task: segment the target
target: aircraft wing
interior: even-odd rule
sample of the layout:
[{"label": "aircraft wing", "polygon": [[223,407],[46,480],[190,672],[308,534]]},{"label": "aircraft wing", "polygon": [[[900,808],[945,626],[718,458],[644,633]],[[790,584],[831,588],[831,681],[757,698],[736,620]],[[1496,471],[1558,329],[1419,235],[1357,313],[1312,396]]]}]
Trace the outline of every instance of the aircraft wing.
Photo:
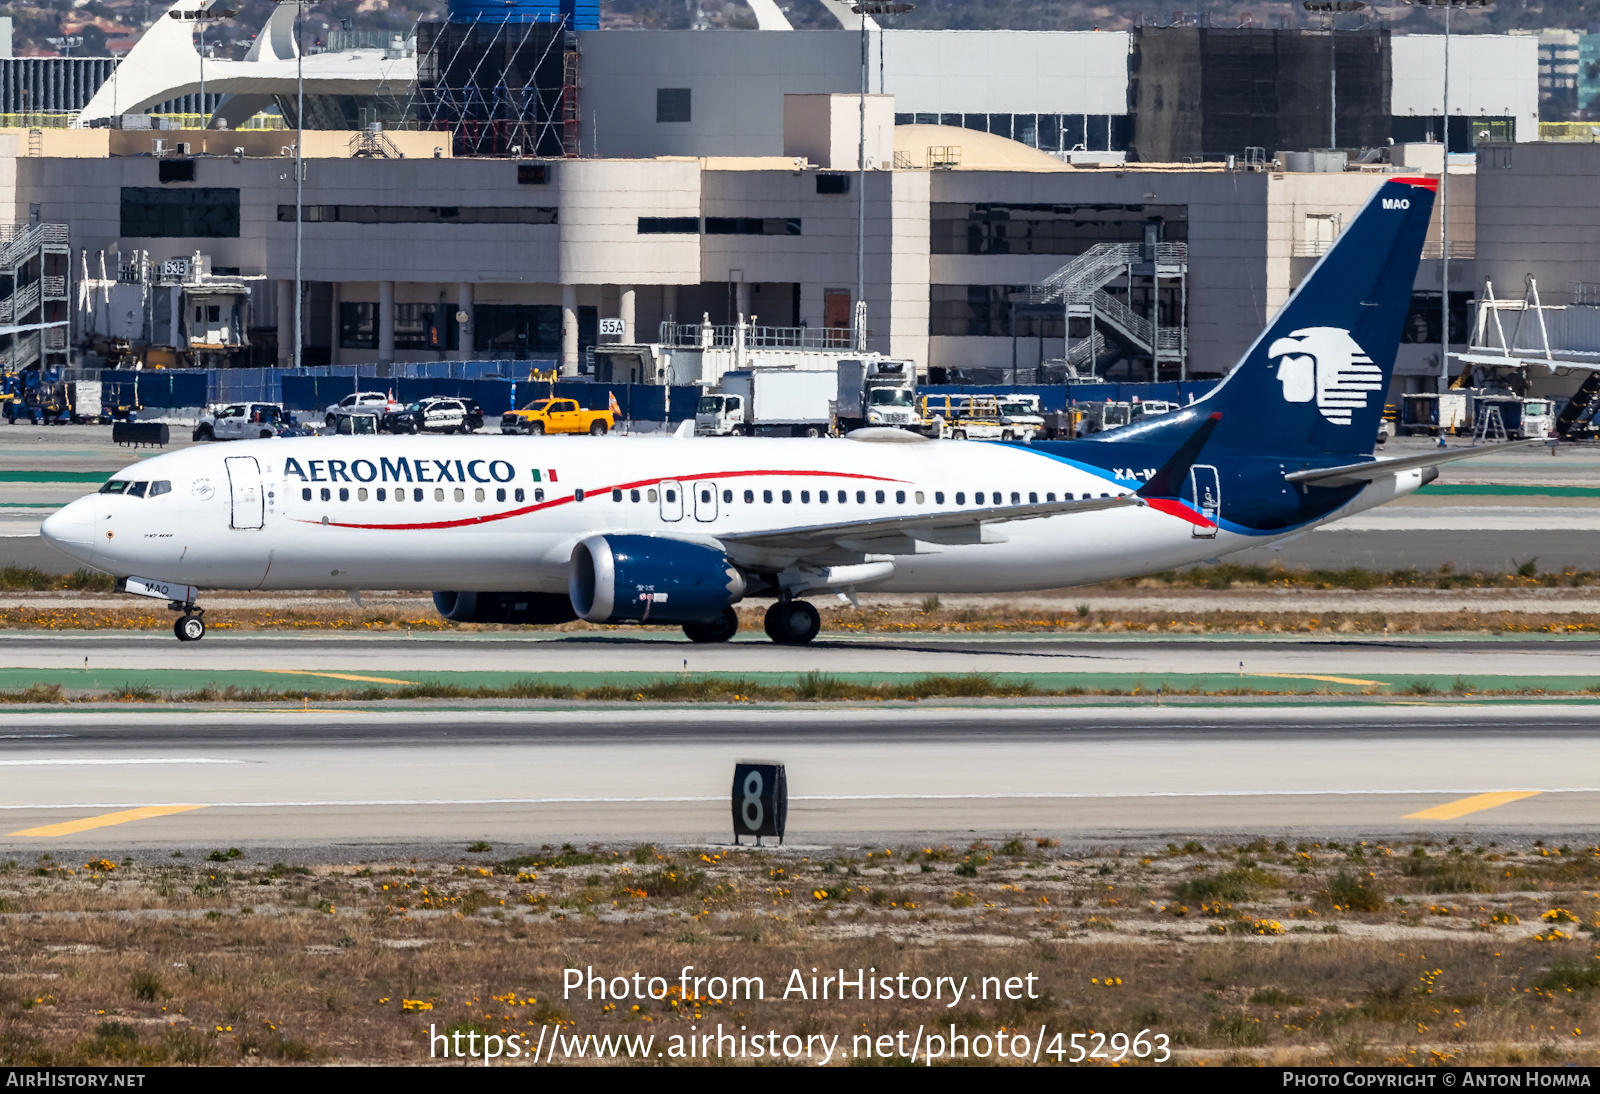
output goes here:
[{"label": "aircraft wing", "polygon": [[982,527],[988,524],[1067,514],[1085,513],[1117,508],[1142,506],[1147,503],[1129,493],[1115,497],[965,509],[947,512],[811,524],[749,533],[718,534],[717,538],[728,544],[787,552],[807,552],[839,545],[854,547],[873,541],[920,540],[934,543],[957,544],[982,542]]},{"label": "aircraft wing", "polygon": [[1342,486],[1373,481],[1395,472],[1437,465],[1544,443],[1536,438],[1512,442],[1433,452],[1417,456],[1349,464],[1331,468],[1313,469],[1287,473],[1284,477],[1289,483],[1325,486]]}]

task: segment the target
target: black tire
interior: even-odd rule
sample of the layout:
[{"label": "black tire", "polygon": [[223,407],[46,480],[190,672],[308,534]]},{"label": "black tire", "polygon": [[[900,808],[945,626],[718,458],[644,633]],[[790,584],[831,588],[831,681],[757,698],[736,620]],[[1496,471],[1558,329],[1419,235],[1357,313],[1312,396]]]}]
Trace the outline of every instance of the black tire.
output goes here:
[{"label": "black tire", "polygon": [[730,434],[732,436],[741,437],[747,435],[747,428],[741,424],[732,426]]},{"label": "black tire", "polygon": [[261,430],[259,433],[259,437],[263,439],[270,438],[274,436],[273,432],[269,430]]},{"label": "black tire", "polygon": [[691,623],[682,625],[684,632],[691,642],[705,644],[727,642],[737,633],[739,623],[737,615],[731,606],[724,609],[723,613],[715,620],[708,623]]},{"label": "black tire", "polygon": [[528,422],[527,429],[528,435],[535,436],[544,434],[545,430],[543,422],[536,421]]},{"label": "black tire", "polygon": [[803,427],[799,435],[808,438],[816,438],[822,435],[819,427],[813,426]]},{"label": "black tire", "polygon": [[592,436],[603,436],[608,432],[608,428],[605,422],[597,420],[590,425],[589,434]]},{"label": "black tire", "polygon": [[1001,436],[1001,441],[1011,441],[1015,439],[1014,433],[1010,430],[1003,430]]},{"label": "black tire", "polygon": [[414,435],[419,433],[421,430],[421,426],[415,421],[409,422],[409,432]]},{"label": "black tire", "polygon": [[783,645],[805,645],[812,641],[820,631],[820,616],[814,606],[804,601],[792,600],[777,602],[768,609],[764,621],[764,628],[767,634],[775,643]]},{"label": "black tire", "polygon": [[195,432],[195,438],[197,441],[210,442],[215,440],[214,430],[208,425],[203,425]]},{"label": "black tire", "polygon": [[953,430],[950,436],[954,440],[963,440],[967,439],[967,433],[963,430]]},{"label": "black tire", "polygon": [[331,428],[335,427],[336,423],[336,416],[328,413],[325,417],[324,422],[326,427]]},{"label": "black tire", "polygon": [[204,637],[206,629],[202,616],[196,615],[183,615],[175,622],[174,632],[178,640],[188,642],[197,641]]}]

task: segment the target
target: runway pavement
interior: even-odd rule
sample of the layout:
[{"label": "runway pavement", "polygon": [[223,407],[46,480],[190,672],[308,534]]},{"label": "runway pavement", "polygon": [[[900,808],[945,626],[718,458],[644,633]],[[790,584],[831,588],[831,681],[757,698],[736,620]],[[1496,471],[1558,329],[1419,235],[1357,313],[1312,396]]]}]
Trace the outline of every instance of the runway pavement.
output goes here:
[{"label": "runway pavement", "polygon": [[1190,833],[1441,835],[1592,833],[1600,800],[1600,706],[1534,705],[1415,707],[1384,705],[1194,709],[1037,708],[988,704],[843,708],[585,709],[549,705],[512,710],[199,711],[128,709],[10,714],[0,739],[0,850],[16,856],[70,848],[122,853],[188,846],[288,847],[312,855],[360,855],[363,848],[423,848],[481,839],[500,845],[592,840],[728,842],[732,764],[749,757],[784,761],[790,788],[789,842],[804,844],[991,836],[1017,831],[1076,839],[1158,839]]},{"label": "runway pavement", "polygon": [[14,632],[0,637],[0,678],[21,680],[24,669],[72,672],[118,670],[148,674],[179,670],[207,670],[225,687],[229,674],[284,673],[284,686],[316,683],[316,673],[387,677],[409,682],[466,674],[654,673],[738,673],[926,674],[931,673],[1112,673],[1301,674],[1404,679],[1407,675],[1569,677],[1600,680],[1600,636],[1379,636],[1027,635],[826,636],[805,647],[776,646],[763,636],[747,634],[724,645],[692,645],[677,632],[604,634],[530,631],[524,634],[422,636],[273,634],[212,632],[200,643],[180,644],[167,632]]}]

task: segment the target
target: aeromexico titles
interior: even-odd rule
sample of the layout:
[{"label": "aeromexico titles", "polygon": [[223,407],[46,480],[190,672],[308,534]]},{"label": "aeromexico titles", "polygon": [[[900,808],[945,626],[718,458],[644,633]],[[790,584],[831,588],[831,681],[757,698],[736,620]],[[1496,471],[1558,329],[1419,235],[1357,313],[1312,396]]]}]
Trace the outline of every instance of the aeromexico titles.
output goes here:
[{"label": "aeromexico titles", "polygon": [[807,643],[820,625],[808,595],[876,590],[933,593],[1047,589],[1169,569],[1283,538],[1410,493],[1437,474],[1433,465],[1483,449],[1375,461],[1372,449],[1433,201],[1434,179],[1386,180],[1223,382],[1206,397],[1170,414],[1075,441],[1020,443],[928,440],[895,430],[865,430],[840,440],[643,437],[342,437],[263,440],[193,448],[142,461],[45,520],[43,537],[73,558],[118,576],[127,591],[166,598],[181,612],[174,631],[188,641],[204,635],[202,592],[216,589],[431,588],[442,614],[457,621],[550,624],[571,620],[679,624],[696,641],[726,641],[738,627],[733,605],[752,598],[769,600],[765,630],[778,643]]}]

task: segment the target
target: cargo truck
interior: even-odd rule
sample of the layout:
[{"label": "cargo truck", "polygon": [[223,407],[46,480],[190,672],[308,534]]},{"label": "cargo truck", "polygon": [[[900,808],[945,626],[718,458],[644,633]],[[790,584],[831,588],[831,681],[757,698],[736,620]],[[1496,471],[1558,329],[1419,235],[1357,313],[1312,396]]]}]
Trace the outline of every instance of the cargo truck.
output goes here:
[{"label": "cargo truck", "polygon": [[838,369],[838,389],[835,412],[840,433],[866,427],[916,428],[918,419],[915,397],[916,369],[913,361],[869,358],[865,359],[840,359]]},{"label": "cargo truck", "polygon": [[697,436],[730,436],[763,435],[818,437],[832,432],[833,406],[838,393],[838,374],[832,371],[803,371],[783,369],[730,371],[722,374],[721,391],[704,395],[697,408],[695,431]]}]

